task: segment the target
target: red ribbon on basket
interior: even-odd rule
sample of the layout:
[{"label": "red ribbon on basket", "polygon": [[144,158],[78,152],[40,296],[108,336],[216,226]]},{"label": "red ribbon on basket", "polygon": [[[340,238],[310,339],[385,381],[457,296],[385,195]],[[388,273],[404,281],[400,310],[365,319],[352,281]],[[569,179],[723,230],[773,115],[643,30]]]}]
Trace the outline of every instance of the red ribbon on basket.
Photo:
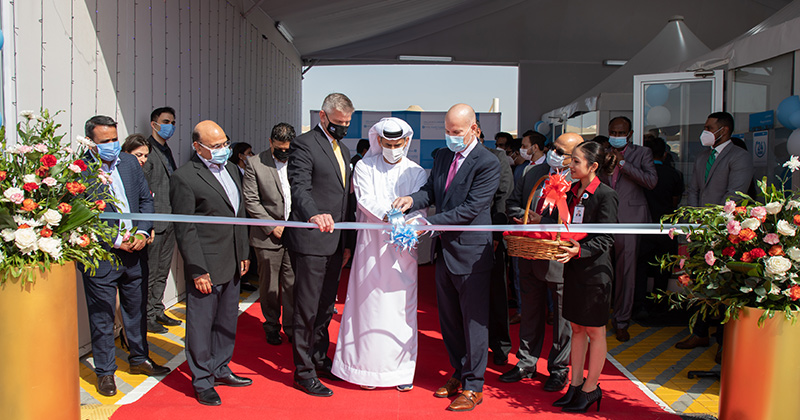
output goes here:
[{"label": "red ribbon on basket", "polygon": [[557,172],[550,175],[546,181],[541,194],[544,200],[542,208],[542,212],[549,208],[553,210],[557,209],[562,220],[566,227],[571,221],[571,216],[566,199],[566,193],[570,190],[571,184],[566,178],[566,173],[562,174]]}]

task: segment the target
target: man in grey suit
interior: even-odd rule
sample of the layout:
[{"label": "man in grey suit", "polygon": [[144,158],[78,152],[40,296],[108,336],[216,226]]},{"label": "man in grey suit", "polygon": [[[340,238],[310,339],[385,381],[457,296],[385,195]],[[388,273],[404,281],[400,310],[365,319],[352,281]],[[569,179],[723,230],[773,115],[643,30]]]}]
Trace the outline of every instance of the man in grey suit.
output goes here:
[{"label": "man in grey suit", "polygon": [[[635,145],[630,141],[633,133],[631,122],[627,117],[621,116],[612,119],[609,123],[609,141],[617,162],[613,174],[604,180],[617,192],[619,200],[618,217],[619,223],[650,223],[650,215],[644,190],[654,188],[657,182],[657,175],[652,155],[649,148]],[[616,330],[616,339],[623,342],[631,339],[628,330],[634,304],[634,293],[637,286],[637,247],[638,235],[625,235],[615,235],[615,288],[613,323]]]},{"label": "man in grey suit", "polygon": [[[261,303],[261,310],[265,320],[263,324],[267,342],[272,345],[279,345],[283,342],[280,335],[281,323],[281,308],[283,308],[283,331],[291,341],[293,332],[292,326],[294,297],[293,293],[295,277],[288,252],[282,241],[284,227],[255,226],[250,229],[250,245],[254,248],[258,263]],[[266,220],[288,220],[292,203],[290,185],[287,173],[287,164],[291,142],[295,137],[294,127],[285,123],[280,123],[272,128],[270,139],[270,149],[248,158],[243,180],[243,193],[247,210],[251,217]]]},{"label": "man in grey suit", "polygon": [[[747,192],[754,174],[752,155],[734,144],[730,139],[735,125],[732,115],[726,112],[716,112],[708,116],[700,139],[702,144],[708,148],[697,155],[694,166],[693,178],[688,187],[688,205],[697,207],[709,204],[723,205],[728,200],[740,201],[742,197],[735,192]],[[705,347],[709,345],[709,322],[699,318],[691,335],[674,346],[680,349],[691,349],[697,347]],[[717,325],[717,342],[722,344],[722,325]],[[717,352],[716,358],[718,363],[721,359],[721,346]]]},{"label": "man in grey suit", "polygon": [[[184,260],[187,289],[186,356],[198,402],[204,405],[221,405],[221,399],[213,386],[221,385],[238,387],[250,385],[253,380],[235,375],[228,366],[233,354],[237,323],[240,279],[249,269],[247,230],[243,225],[176,223],[175,228],[177,243]],[[212,121],[202,121],[196,125],[192,133],[194,153],[189,161],[172,174],[170,195],[173,214],[179,214],[246,218],[244,200],[240,198],[241,184],[237,166],[227,160],[230,155],[230,143],[221,127]]]},{"label": "man in grey suit", "polygon": [[[148,140],[150,144],[151,152],[150,157],[142,167],[153,196],[154,204],[156,213],[170,214],[172,211],[169,197],[170,177],[177,168],[170,148],[167,142],[173,135],[175,130],[175,110],[170,107],[162,107],[154,110],[151,114],[151,135]],[[155,221],[153,225],[155,235],[152,242],[148,246],[148,263],[150,275],[148,283],[147,316],[147,328],[150,333],[164,333],[168,331],[164,326],[176,326],[182,323],[178,320],[170,317],[165,314],[163,299],[166,282],[171,266],[175,244],[175,235],[172,223]]]},{"label": "man in grey suit", "polygon": [[[570,323],[562,317],[563,290],[563,270],[564,264],[556,261],[519,259],[518,264],[520,276],[520,304],[526,308],[522,313],[519,335],[520,343],[517,354],[518,362],[516,366],[500,376],[500,382],[517,382],[524,378],[533,378],[536,373],[536,365],[544,343],[548,289],[553,292],[553,339],[549,353],[547,366],[549,377],[543,386],[545,391],[554,392],[562,390],[567,383],[568,365],[570,352],[571,330]],[[541,179],[557,171],[569,173],[568,169],[573,149],[584,140],[580,135],[573,133],[565,133],[558,137],[553,144],[553,149],[548,152],[546,162],[530,168],[516,185],[507,205],[507,214],[515,223],[522,223],[528,197],[536,186],[536,189],[529,214],[529,223],[540,223],[542,210],[541,193],[543,183],[537,185]]]}]

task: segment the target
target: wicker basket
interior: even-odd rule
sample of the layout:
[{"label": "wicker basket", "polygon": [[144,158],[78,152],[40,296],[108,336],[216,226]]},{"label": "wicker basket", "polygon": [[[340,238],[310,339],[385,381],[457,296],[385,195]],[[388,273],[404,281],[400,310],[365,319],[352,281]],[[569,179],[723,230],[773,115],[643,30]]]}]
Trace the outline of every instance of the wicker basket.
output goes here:
[{"label": "wicker basket", "polygon": [[[544,239],[510,235],[505,236],[508,255],[527,259],[550,260],[556,260],[558,254],[565,252],[558,247],[563,246],[571,246],[571,242],[560,241],[561,236],[559,231],[556,236],[556,240]],[[548,177],[544,176],[537,181],[532,189],[526,204],[523,220],[523,224],[527,224],[531,205],[533,197],[539,187]],[[558,222],[561,223],[560,216]]]}]

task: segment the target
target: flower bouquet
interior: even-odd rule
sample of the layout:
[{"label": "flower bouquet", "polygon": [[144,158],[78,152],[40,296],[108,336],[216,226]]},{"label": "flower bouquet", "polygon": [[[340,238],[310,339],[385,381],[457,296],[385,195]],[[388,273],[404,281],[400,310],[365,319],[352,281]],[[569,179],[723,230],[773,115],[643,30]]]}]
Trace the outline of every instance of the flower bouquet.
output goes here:
[{"label": "flower bouquet", "polygon": [[[669,301],[673,307],[699,307],[689,322],[693,326],[698,317],[719,316],[724,313],[723,323],[737,316],[742,307],[752,307],[765,310],[759,319],[759,325],[779,311],[793,322],[800,307],[800,282],[797,275],[800,264],[800,238],[797,231],[800,224],[800,196],[795,192],[784,188],[785,181],[781,179],[780,188],[768,183],[766,177],[756,182],[763,198],[763,204],[742,193],[738,193],[742,198],[741,202],[727,201],[724,206],[710,205],[703,207],[683,207],[673,214],[663,217],[662,223],[690,222],[700,226],[669,230],[670,237],[680,234],[685,235],[687,243],[687,255],[665,255],[660,258],[661,269],[671,269],[679,275],[678,280],[683,290],[676,292],[655,292],[655,299]],[[783,165],[793,172],[800,167],[800,158],[793,156]]]},{"label": "flower bouquet", "polygon": [[[0,128],[0,136],[3,151],[0,155],[0,234],[0,271],[31,281],[33,272],[27,268],[49,269],[51,263],[62,264],[73,260],[92,272],[101,260],[114,260],[106,245],[116,235],[117,229],[98,218],[105,208],[107,201],[114,201],[109,195],[93,194],[97,199],[88,199],[87,192],[100,191],[100,185],[109,182],[110,177],[100,175],[99,162],[85,162],[63,137],[56,133],[59,127],[45,108],[39,116],[29,111],[20,113],[22,122],[17,125],[18,141],[10,145],[5,138],[5,128]],[[1,276],[0,283],[4,282],[7,276]]]}]

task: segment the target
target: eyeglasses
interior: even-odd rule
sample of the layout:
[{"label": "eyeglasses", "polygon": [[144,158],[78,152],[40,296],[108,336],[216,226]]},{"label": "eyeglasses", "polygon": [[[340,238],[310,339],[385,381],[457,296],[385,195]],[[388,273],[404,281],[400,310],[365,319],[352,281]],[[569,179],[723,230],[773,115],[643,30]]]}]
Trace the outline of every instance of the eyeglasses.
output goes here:
[{"label": "eyeglasses", "polygon": [[571,157],[572,157],[572,154],[565,153],[563,150],[556,148],[555,147],[554,151],[558,156]]},{"label": "eyeglasses", "polygon": [[213,150],[217,150],[230,146],[231,142],[232,141],[227,141],[223,143],[215,145],[216,146],[208,146],[198,141],[197,143],[199,144],[208,150],[213,151]]}]

